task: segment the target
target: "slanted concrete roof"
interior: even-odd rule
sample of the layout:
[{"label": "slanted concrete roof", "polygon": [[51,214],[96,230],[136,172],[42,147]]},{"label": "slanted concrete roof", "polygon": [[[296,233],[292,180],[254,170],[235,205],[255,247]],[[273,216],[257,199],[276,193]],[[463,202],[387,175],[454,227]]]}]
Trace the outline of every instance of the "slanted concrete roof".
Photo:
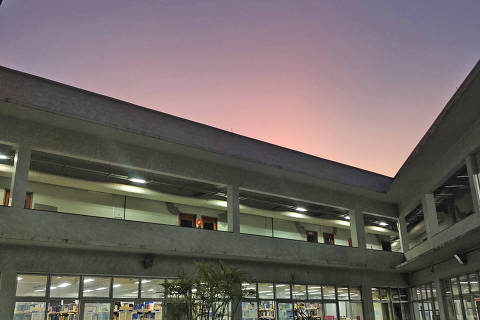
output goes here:
[{"label": "slanted concrete roof", "polygon": [[14,70],[0,66],[0,99],[40,110],[113,128],[119,129],[133,133],[196,148],[202,150],[306,175],[314,178],[360,188],[379,193],[385,193],[392,182],[392,178],[379,174],[289,149],[174,116],[119,100]]}]

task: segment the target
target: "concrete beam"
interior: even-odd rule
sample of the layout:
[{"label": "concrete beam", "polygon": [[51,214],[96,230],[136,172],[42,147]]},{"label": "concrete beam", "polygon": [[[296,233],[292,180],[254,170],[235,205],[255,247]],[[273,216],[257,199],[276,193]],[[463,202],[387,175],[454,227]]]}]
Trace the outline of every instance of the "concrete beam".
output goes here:
[{"label": "concrete beam", "polygon": [[228,231],[238,234],[240,233],[240,221],[239,194],[239,190],[238,186],[230,185],[227,188],[227,215]]},{"label": "concrete beam", "polygon": [[17,149],[14,161],[14,163],[11,184],[12,207],[19,208],[25,208],[25,201],[28,185],[28,174],[30,166],[31,148],[29,144],[25,143],[20,143]]}]

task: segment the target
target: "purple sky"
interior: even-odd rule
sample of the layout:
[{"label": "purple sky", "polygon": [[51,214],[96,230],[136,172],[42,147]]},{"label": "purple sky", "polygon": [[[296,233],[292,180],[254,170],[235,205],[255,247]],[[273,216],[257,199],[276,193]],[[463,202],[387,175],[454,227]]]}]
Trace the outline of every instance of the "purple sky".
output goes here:
[{"label": "purple sky", "polygon": [[34,74],[279,145],[387,175],[393,176],[457,88],[480,57],[480,1],[406,1],[240,0],[156,1],[92,0],[76,1],[54,0],[4,0],[0,8],[0,65]]}]

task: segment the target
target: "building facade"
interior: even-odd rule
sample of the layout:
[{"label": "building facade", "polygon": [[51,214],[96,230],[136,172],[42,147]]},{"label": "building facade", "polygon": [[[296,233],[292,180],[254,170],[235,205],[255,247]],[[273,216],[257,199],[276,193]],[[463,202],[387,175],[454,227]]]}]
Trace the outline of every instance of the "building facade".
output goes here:
[{"label": "building facade", "polygon": [[476,65],[394,178],[381,175],[262,142],[6,68],[0,69],[0,319],[161,319],[165,317],[161,282],[192,271],[197,261],[221,261],[239,268],[249,279],[242,285],[252,291],[230,315],[235,319],[341,319],[416,320],[479,319],[480,223],[479,167],[480,125],[480,65]]}]

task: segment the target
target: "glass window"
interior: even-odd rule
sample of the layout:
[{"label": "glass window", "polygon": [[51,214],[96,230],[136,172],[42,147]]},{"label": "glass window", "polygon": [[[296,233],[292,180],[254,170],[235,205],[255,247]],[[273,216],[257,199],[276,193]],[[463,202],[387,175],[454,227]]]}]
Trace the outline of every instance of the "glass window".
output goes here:
[{"label": "glass window", "polygon": [[45,320],[45,316],[46,302],[16,302],[14,312],[14,320]]},{"label": "glass window", "polygon": [[84,308],[84,315],[83,319],[86,320],[102,320],[106,320],[110,318],[110,303],[85,303]]},{"label": "glass window", "polygon": [[453,295],[458,295],[459,293],[458,283],[457,278],[451,278],[451,286]]},{"label": "glass window", "polygon": [[242,302],[242,320],[257,320],[258,318],[258,313],[257,302]]},{"label": "glass window", "polygon": [[279,303],[277,304],[277,308],[278,320],[293,320],[293,305],[290,301],[289,303]]},{"label": "glass window", "polygon": [[292,298],[295,300],[305,300],[307,297],[307,292],[306,285],[293,285]]},{"label": "glass window", "polygon": [[421,292],[421,296],[422,300],[428,299],[427,298],[427,290],[425,286],[423,286],[420,288]]},{"label": "glass window", "polygon": [[374,308],[375,320],[390,320],[391,318],[390,316],[391,312],[390,307],[390,303],[374,302],[373,304]]},{"label": "glass window", "polygon": [[411,288],[410,290],[411,298],[413,301],[418,300],[419,297],[418,297],[416,288]]},{"label": "glass window", "polygon": [[389,289],[387,288],[380,288],[379,291],[379,296],[380,300],[387,301],[391,300],[390,299]]},{"label": "glass window", "polygon": [[163,279],[142,279],[141,282],[141,297],[144,298],[163,298],[164,296],[164,289],[163,284],[165,280]]},{"label": "glass window", "polygon": [[324,305],[324,309],[325,319],[328,320],[338,320],[337,311],[336,303],[325,303]]},{"label": "glass window", "polygon": [[17,281],[16,296],[44,297],[46,293],[47,275],[38,275],[18,274],[17,277]]},{"label": "glass window", "polygon": [[[259,311],[258,316],[259,319],[267,319],[269,320],[276,319],[276,314],[275,305],[273,300],[268,300],[270,301],[262,301],[258,303],[259,308],[258,306]],[[259,286],[259,290],[260,292],[260,288]]]},{"label": "glass window", "polygon": [[334,300],[336,299],[335,292],[335,287],[333,286],[323,286],[323,299],[328,300]]},{"label": "glass window", "polygon": [[337,294],[338,300],[349,300],[349,292],[348,287],[337,287]]},{"label": "glass window", "polygon": [[78,300],[66,300],[62,299],[62,300],[50,302],[48,305],[48,319],[62,320],[67,319],[78,319],[79,308],[78,307]]},{"label": "glass window", "polygon": [[470,288],[472,293],[474,293],[479,292],[479,288],[478,275],[475,273],[469,275]]},{"label": "glass window", "polygon": [[50,297],[67,298],[78,298],[79,290],[80,277],[76,276],[52,276],[51,278],[50,293]]},{"label": "glass window", "polygon": [[353,300],[361,300],[361,291],[360,287],[350,287],[350,299]]},{"label": "glass window", "polygon": [[[275,285],[276,293],[276,298],[279,299],[290,299],[290,285],[288,284],[277,284]],[[280,308],[279,311],[280,313]]]},{"label": "glass window", "polygon": [[244,297],[247,298],[256,298],[256,291],[257,293],[256,283],[242,283],[242,288]]},{"label": "glass window", "polygon": [[399,291],[400,297],[400,301],[405,302],[409,301],[408,300],[408,298],[407,289],[405,288],[400,288]]},{"label": "glass window", "polygon": [[364,319],[363,314],[363,308],[362,303],[356,302],[351,302],[350,305],[350,318],[353,320],[362,320]]},{"label": "glass window", "polygon": [[380,300],[380,297],[379,288],[374,288],[370,289],[372,290],[372,300]]},{"label": "glass window", "polygon": [[85,276],[83,279],[83,297],[109,297],[110,293],[110,287],[111,277],[103,277]]},{"label": "glass window", "polygon": [[138,287],[139,283],[138,279],[134,278],[114,278],[113,285],[113,297],[116,298],[137,298],[138,296]]},{"label": "glass window", "polygon": [[271,283],[258,283],[258,295],[260,299],[274,299],[273,286],[273,284]]},{"label": "glass window", "polygon": [[469,286],[468,277],[467,275],[463,275],[459,277],[459,281],[460,285],[461,293],[465,295],[470,293],[469,290]]},{"label": "glass window", "polygon": [[475,312],[473,304],[470,298],[468,298],[463,300],[464,304],[464,307],[466,316],[466,320],[474,320],[474,316]]},{"label": "glass window", "polygon": [[321,300],[322,298],[321,286],[319,285],[308,285],[308,299],[311,300]]},{"label": "glass window", "polygon": [[399,292],[397,288],[391,288],[392,301],[400,301],[400,299]]}]

